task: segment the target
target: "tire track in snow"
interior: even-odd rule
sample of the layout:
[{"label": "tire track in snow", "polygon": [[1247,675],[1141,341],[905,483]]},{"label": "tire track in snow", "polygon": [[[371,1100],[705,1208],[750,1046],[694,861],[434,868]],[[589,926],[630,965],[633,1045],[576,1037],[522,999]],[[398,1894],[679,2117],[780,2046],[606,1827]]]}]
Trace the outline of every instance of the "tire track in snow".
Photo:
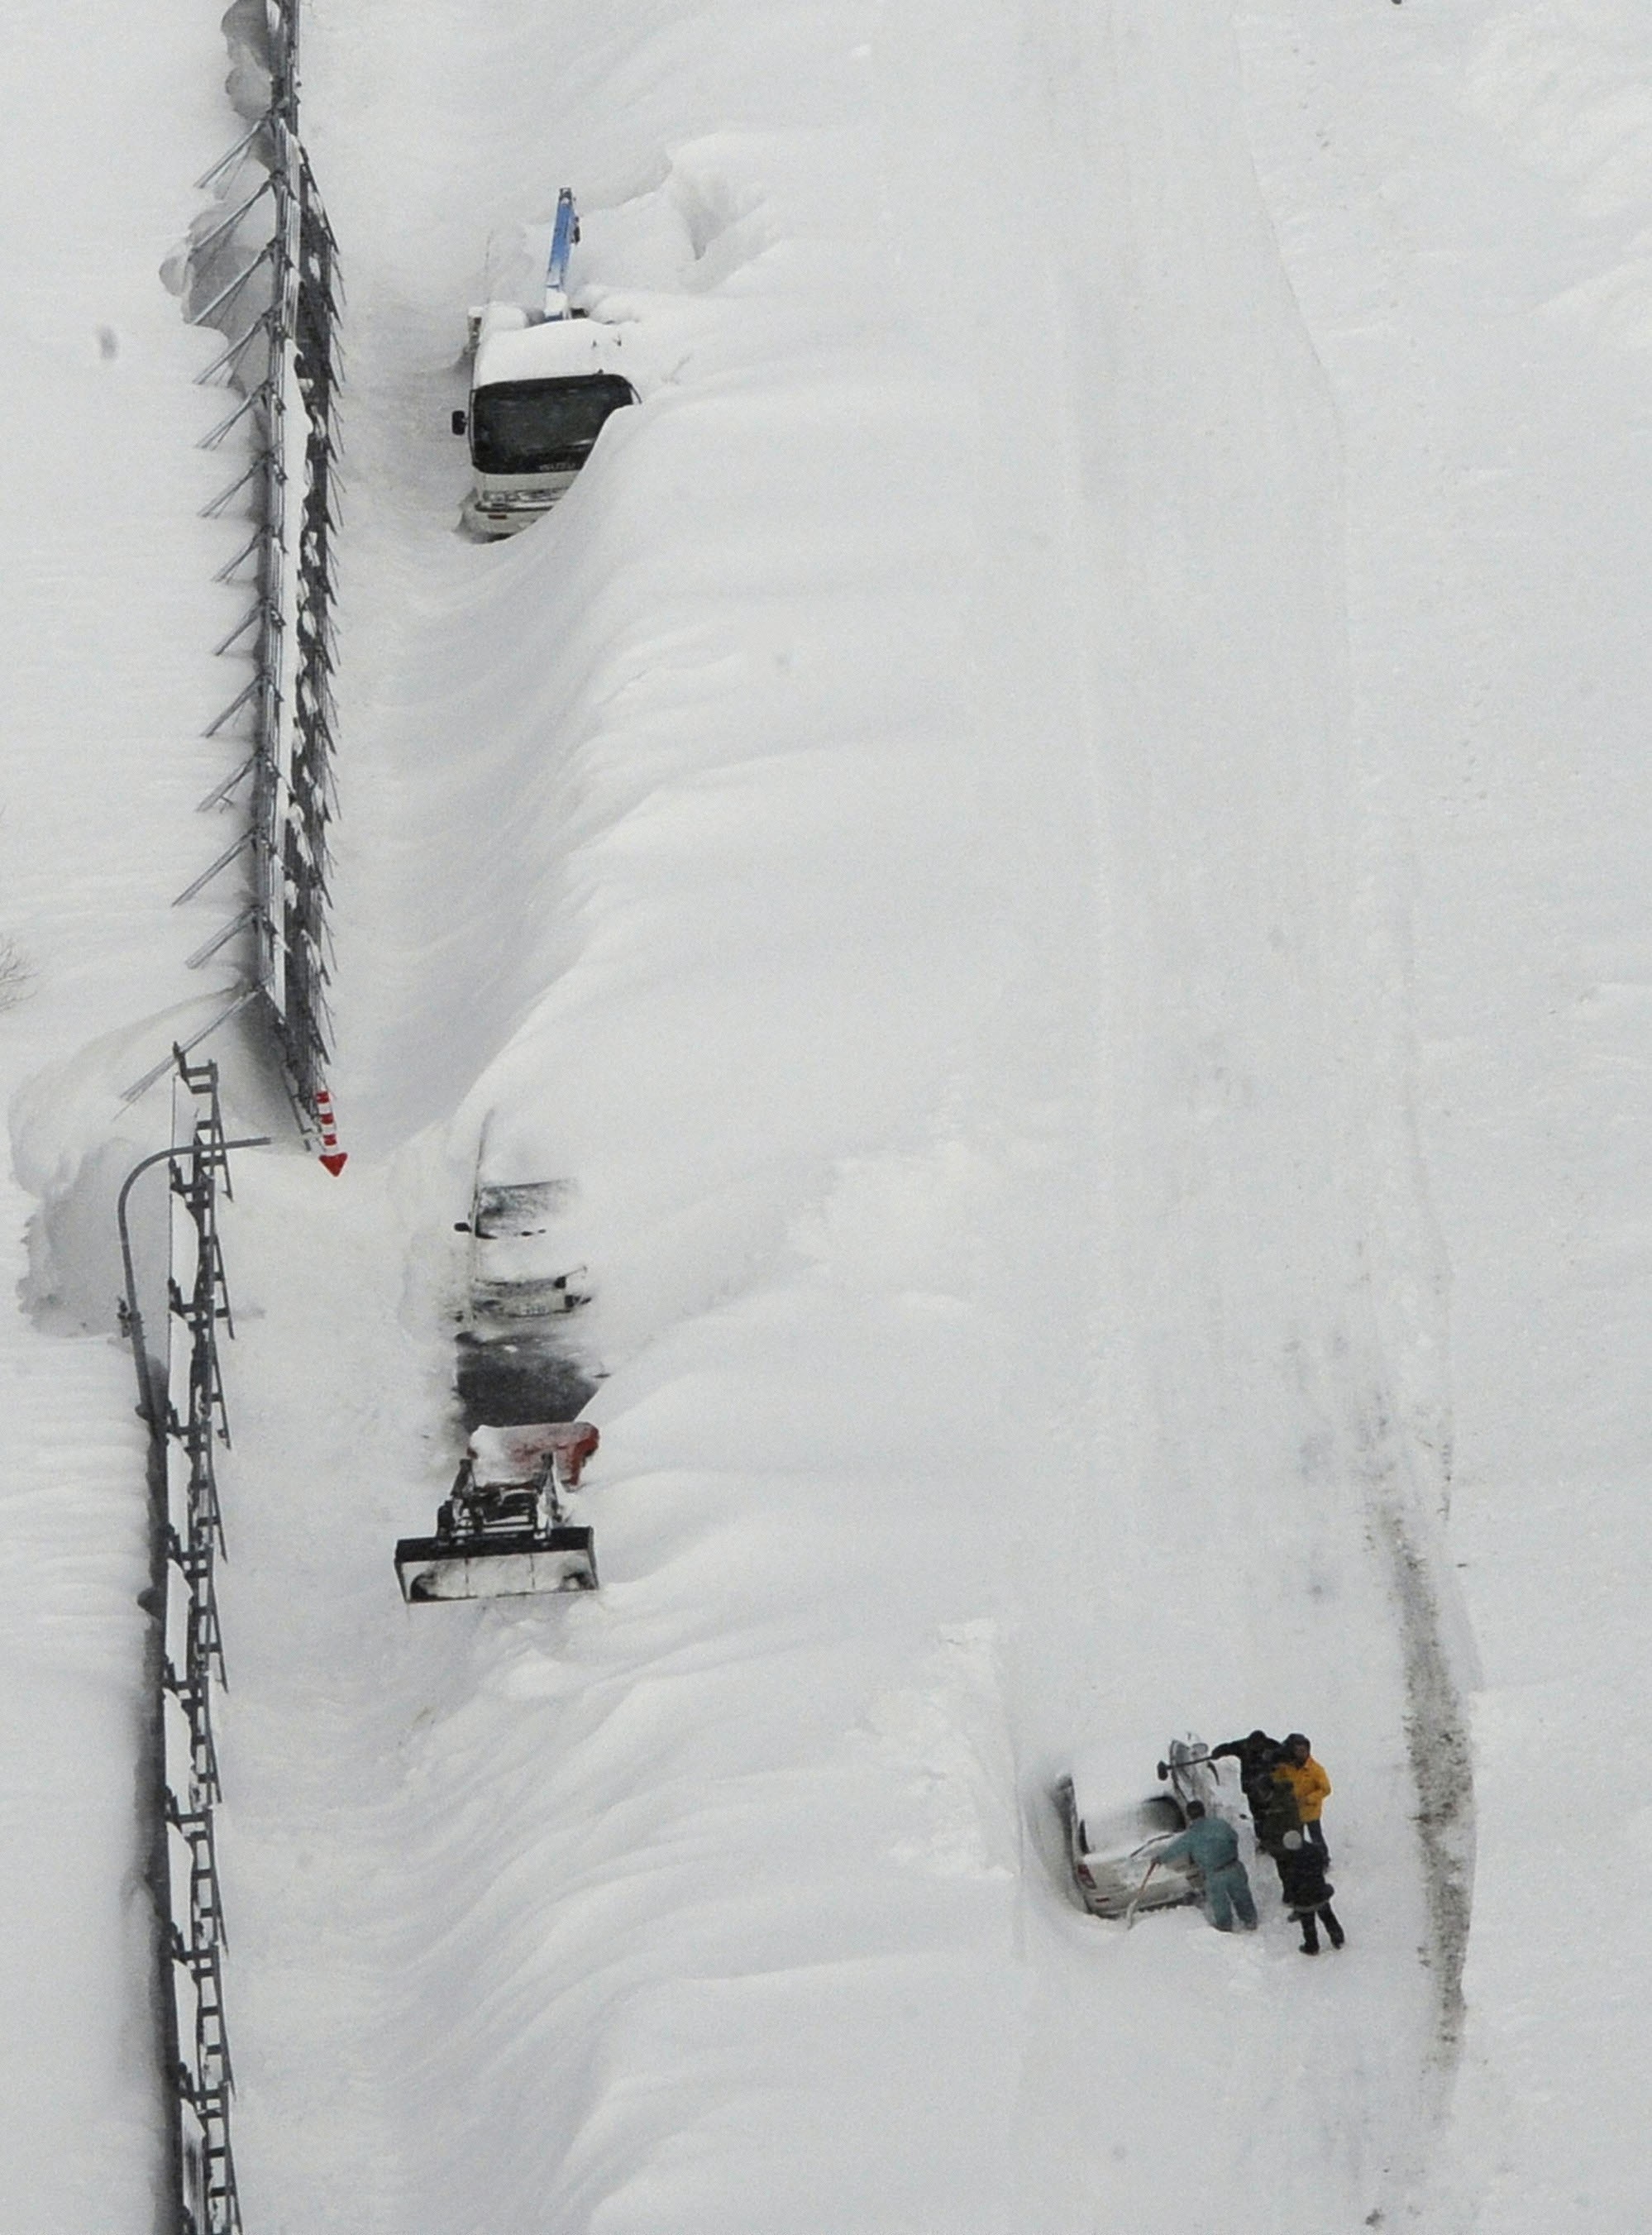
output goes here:
[{"label": "tire track in snow", "polygon": [[1404,1645],[1407,1703],[1406,1739],[1417,1803],[1416,1821],[1423,1858],[1430,1929],[1426,1961],[1432,1974],[1436,2006],[1435,2052],[1448,2073],[1460,2049],[1465,2008],[1462,1984],[1472,1917],[1474,1833],[1472,1765],[1467,1719],[1446,1645],[1432,1558],[1424,1553],[1400,1499],[1391,1490],[1379,1492],[1373,1509],[1376,1536],[1388,1558]]},{"label": "tire track in snow", "polygon": [[[1347,1412],[1375,1544],[1386,1565],[1405,1663],[1406,1741],[1428,1911],[1424,1960],[1435,2002],[1433,2061],[1443,2111],[1462,2042],[1463,1976],[1472,1920],[1474,1844],[1472,1761],[1465,1691],[1475,1662],[1465,1612],[1439,1535],[1451,1486],[1452,1420],[1447,1311],[1449,1266],[1432,1198],[1419,1126],[1416,991],[1410,919],[1415,869],[1393,796],[1392,745],[1367,703],[1366,665],[1387,663],[1427,587],[1374,536],[1367,476],[1403,475],[1414,544],[1448,554],[1455,541],[1435,479],[1434,442],[1447,410],[1429,354],[1394,312],[1405,292],[1404,268],[1420,251],[1381,186],[1370,139],[1347,109],[1347,92],[1318,49],[1334,41],[1360,46],[1367,68],[1379,61],[1383,25],[1327,34],[1318,12],[1293,0],[1267,0],[1236,10],[1253,161],[1279,254],[1341,429],[1347,492],[1348,628],[1357,744],[1368,804],[1355,903],[1363,946],[1365,1030],[1389,1094],[1366,1114],[1374,1191],[1367,1216],[1379,1274],[1363,1290],[1371,1314],[1366,1341],[1380,1376],[1362,1402],[1350,1392]],[[1380,351],[1399,349],[1405,376],[1398,396]],[[1439,721],[1449,722],[1452,692],[1441,690]]]},{"label": "tire track in snow", "polygon": [[[1222,1616],[1223,1559],[1184,1541],[1199,1471],[1219,1465],[1253,1502],[1272,1557],[1251,1553],[1241,1517],[1223,1524],[1228,1595],[1245,1606],[1252,1678],[1273,1686],[1332,1651],[1357,1664],[1334,1694],[1347,1732],[1361,1720],[1373,1789],[1365,1826],[1384,1831],[1385,1858],[1344,1849],[1373,1906],[1354,1928],[1356,1951],[1393,1971],[1308,2015],[1295,1980],[1269,1979],[1279,2009],[1215,2003],[1242,2029],[1244,2077],[1228,2107],[1226,2172],[1264,2177],[1272,2158],[1246,2138],[1315,2118],[1324,2126],[1324,2192],[1275,2196],[1282,2224],[1322,2231],[1405,2217],[1419,2173],[1417,2101],[1457,2042],[1472,1811],[1452,1786],[1464,1762],[1462,1714],[1423,1522],[1408,1502],[1412,1403],[1354,1403],[1393,1380],[1377,1317],[1350,1342],[1341,1299],[1367,1285],[1363,1235],[1422,1175],[1373,1129],[1360,1103],[1403,1090],[1387,1028],[1373,1045],[1347,1018],[1395,996],[1360,905],[1365,805],[1345,741],[1347,605],[1338,598],[1342,469],[1332,397],[1253,171],[1231,227],[1196,168],[1236,174],[1252,161],[1229,10],[1109,11],[1103,22],[1027,6],[1024,37],[1042,56],[1072,285],[1061,320],[1073,395],[1089,391],[1111,422],[1088,462],[1096,573],[1122,592],[1122,608],[1091,616],[1092,659],[1118,666],[1099,697],[1127,712],[1099,742],[1124,906],[1115,932],[1137,938],[1137,1016],[1115,995],[1125,1042],[1151,1066],[1133,1176],[1159,1198],[1137,1216],[1142,1286],[1115,1301],[1147,1429],[1113,1436],[1109,1455],[1157,1492],[1153,1516],[1121,1511],[1116,1563]],[[1083,2082],[1059,2081],[1062,2063],[1111,2070],[1118,2048],[1094,2033],[1094,1986],[1052,1974],[1046,2018],[1067,2047],[1040,2074],[1082,2114]],[[1052,2216],[1158,2208],[1092,2140],[1087,2173],[1052,2192]],[[1272,1443],[1319,1415],[1335,1460],[1268,1494]],[[1317,1289],[1324,1314],[1303,1338],[1322,1386],[1268,1397],[1265,1378],[1293,1348],[1292,1316]],[[1185,630],[1190,686],[1152,666]],[[1101,1993],[1137,2017],[1115,1956]],[[1296,1607],[1286,1585],[1295,1563],[1321,1604]],[[1144,755],[1129,729],[1157,724],[1169,751]],[[1385,1833],[1410,1813],[1420,1834],[1414,1878],[1407,1839]],[[1301,544],[1326,534],[1323,593]],[[1256,592],[1235,567],[1248,536],[1252,573],[1280,580]],[[1203,1964],[1208,1950],[1158,1935],[1176,1959]],[[1170,2027],[1137,2053],[1150,2068],[1177,2038]],[[1247,1651],[1234,1642],[1228,1681],[1245,1681]],[[1401,1976],[1420,1929],[1422,1975]],[[1247,829],[1275,861],[1244,855]],[[1395,1896],[1380,1937],[1380,1887]]]}]

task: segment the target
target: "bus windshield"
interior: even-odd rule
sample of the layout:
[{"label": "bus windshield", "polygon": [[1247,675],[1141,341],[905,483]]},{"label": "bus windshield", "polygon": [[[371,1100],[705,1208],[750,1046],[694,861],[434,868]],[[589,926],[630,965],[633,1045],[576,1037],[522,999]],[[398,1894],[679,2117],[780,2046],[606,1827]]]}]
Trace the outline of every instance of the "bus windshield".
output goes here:
[{"label": "bus windshield", "polygon": [[473,394],[470,423],[472,459],[478,471],[502,475],[577,469],[587,459],[609,414],[636,401],[635,394],[626,381],[614,375],[592,375],[552,379],[490,383]]}]

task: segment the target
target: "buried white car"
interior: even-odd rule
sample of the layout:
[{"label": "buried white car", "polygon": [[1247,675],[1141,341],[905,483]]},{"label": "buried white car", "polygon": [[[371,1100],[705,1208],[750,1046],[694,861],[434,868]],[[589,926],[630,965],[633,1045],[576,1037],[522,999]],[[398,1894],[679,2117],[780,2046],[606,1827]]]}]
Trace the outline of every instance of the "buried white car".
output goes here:
[{"label": "buried white car", "polygon": [[1091,1780],[1064,1777],[1055,1789],[1055,1799],[1063,1819],[1073,1889],[1088,1914],[1108,1918],[1196,1901],[1203,1896],[1203,1876],[1189,1860],[1156,1861],[1164,1845],[1188,1824],[1188,1805],[1196,1799],[1211,1814],[1226,1815],[1218,1765],[1210,1762],[1207,1744],[1191,1735],[1171,1741],[1157,1769],[1163,1790],[1138,1802],[1120,1804],[1086,1790]]}]

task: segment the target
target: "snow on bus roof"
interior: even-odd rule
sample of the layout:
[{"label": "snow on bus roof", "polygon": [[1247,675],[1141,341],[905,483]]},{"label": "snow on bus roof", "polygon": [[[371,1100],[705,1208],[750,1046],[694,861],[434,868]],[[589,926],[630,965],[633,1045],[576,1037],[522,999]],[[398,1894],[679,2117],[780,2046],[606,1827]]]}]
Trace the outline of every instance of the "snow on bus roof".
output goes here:
[{"label": "snow on bus roof", "polygon": [[595,319],[571,318],[520,327],[495,323],[489,315],[477,346],[474,377],[475,387],[500,382],[559,378],[612,373],[624,377],[628,368],[622,330]]}]

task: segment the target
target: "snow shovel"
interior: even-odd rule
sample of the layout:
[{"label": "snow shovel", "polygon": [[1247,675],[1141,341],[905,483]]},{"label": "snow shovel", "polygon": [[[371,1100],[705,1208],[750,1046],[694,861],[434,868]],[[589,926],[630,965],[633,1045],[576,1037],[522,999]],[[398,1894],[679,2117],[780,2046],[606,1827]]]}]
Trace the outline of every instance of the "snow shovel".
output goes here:
[{"label": "snow shovel", "polygon": [[1138,1907],[1148,1884],[1158,1865],[1158,1858],[1155,1858],[1150,1864],[1142,1881],[1125,1913],[1124,1924],[1126,1930],[1132,1930]]}]

